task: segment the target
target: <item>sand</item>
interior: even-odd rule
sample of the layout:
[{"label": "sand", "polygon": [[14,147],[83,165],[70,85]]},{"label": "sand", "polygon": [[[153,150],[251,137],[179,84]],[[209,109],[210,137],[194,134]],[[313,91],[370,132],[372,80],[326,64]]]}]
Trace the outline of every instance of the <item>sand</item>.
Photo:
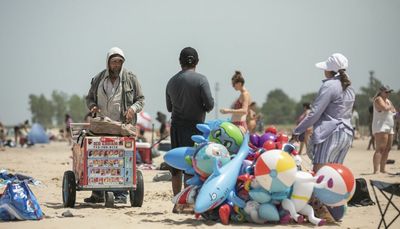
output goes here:
[{"label": "sand", "polygon": [[[0,228],[129,228],[185,228],[189,227],[202,228],[227,228],[221,223],[199,219],[195,219],[194,215],[186,214],[175,214],[171,212],[173,205],[171,201],[172,195],[170,182],[152,182],[153,177],[160,171],[156,170],[143,170],[145,185],[145,194],[143,206],[139,208],[133,208],[128,204],[117,205],[113,208],[105,208],[103,204],[87,204],[83,202],[84,198],[89,196],[91,192],[85,191],[77,192],[77,202],[75,208],[63,208],[61,191],[63,172],[72,169],[71,148],[66,142],[53,142],[47,145],[36,145],[30,148],[8,148],[4,151],[0,151],[0,167],[14,173],[22,173],[33,177],[43,182],[44,186],[30,186],[37,198],[45,215],[45,219],[38,221],[4,222],[0,222]],[[367,140],[356,140],[348,154],[345,163],[353,172],[356,178],[362,177],[367,180],[374,179],[392,182],[400,182],[400,176],[385,174],[372,175],[372,158],[374,151],[366,151]],[[342,222],[325,226],[329,228],[376,228],[381,218],[377,205],[364,207],[349,207],[347,213]],[[392,173],[400,172],[400,151],[394,148],[388,157],[396,162],[387,166],[387,172]],[[301,225],[293,223],[288,225],[267,224],[262,227],[287,228],[306,228],[314,226],[308,223]],[[247,223],[230,225],[235,228],[244,228],[261,227],[260,225]],[[62,213],[69,210],[75,217],[63,217]],[[393,228],[400,228],[400,218],[393,224]],[[390,207],[388,217],[395,215],[395,211]],[[159,157],[154,159],[155,164],[159,164],[163,158]],[[400,207],[400,198],[395,197],[395,203]],[[369,185],[370,196],[374,199],[372,189]],[[306,166],[309,162],[304,155]]]}]

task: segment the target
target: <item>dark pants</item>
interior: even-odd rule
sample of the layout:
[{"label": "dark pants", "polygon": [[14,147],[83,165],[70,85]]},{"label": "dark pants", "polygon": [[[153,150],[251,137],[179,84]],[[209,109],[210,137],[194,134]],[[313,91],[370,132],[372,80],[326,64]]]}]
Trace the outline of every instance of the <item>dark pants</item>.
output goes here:
[{"label": "dark pants", "polygon": [[[171,149],[172,149],[180,147],[189,147],[194,146],[194,142],[191,138],[192,135],[198,135],[202,133],[196,128],[196,124],[194,123],[186,123],[184,124],[173,124],[172,123],[170,132],[171,131],[170,135],[171,141]],[[168,166],[172,176],[177,175],[181,170]]]},{"label": "dark pants", "polygon": [[[128,193],[127,191],[114,191],[113,194],[114,192],[114,197],[118,198],[121,197],[127,197]],[[93,195],[97,197],[102,198],[104,196],[104,192],[102,191],[93,191],[92,194]]]}]

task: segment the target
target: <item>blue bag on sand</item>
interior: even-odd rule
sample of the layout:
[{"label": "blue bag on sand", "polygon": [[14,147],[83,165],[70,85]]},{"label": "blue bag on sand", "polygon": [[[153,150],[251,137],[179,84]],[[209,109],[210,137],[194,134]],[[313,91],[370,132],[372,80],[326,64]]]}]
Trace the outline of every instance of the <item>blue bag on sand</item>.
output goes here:
[{"label": "blue bag on sand", "polygon": [[36,198],[29,187],[26,181],[20,182],[12,182],[8,183],[3,194],[0,198],[0,220],[6,221],[15,220],[37,220],[42,219],[43,213]]}]

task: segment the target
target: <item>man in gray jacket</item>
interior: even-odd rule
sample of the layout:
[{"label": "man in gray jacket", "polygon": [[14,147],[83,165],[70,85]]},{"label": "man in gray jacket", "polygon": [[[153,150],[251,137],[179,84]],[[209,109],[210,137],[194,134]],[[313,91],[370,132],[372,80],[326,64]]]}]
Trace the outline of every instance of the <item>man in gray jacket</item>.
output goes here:
[{"label": "man in gray jacket", "polygon": [[[142,109],[144,105],[144,97],[139,83],[135,75],[130,71],[122,67],[125,60],[125,56],[122,50],[117,47],[113,47],[108,52],[106,60],[106,69],[97,74],[92,80],[90,89],[86,98],[87,105],[91,113],[99,113],[103,116],[106,116],[115,121],[126,123],[136,124],[137,115]],[[83,200],[86,202],[90,202],[95,203],[104,201],[102,192],[92,192],[92,196]],[[126,203],[126,192],[115,192],[115,203]]]},{"label": "man in gray jacket", "polygon": [[90,89],[86,98],[86,102],[89,109],[92,113],[99,112],[113,120],[128,123],[136,124],[137,115],[142,109],[144,105],[144,97],[139,83],[135,75],[130,71],[121,67],[125,61],[125,57],[123,51],[117,47],[112,47],[108,53],[106,63],[107,68],[95,76],[92,80]]}]

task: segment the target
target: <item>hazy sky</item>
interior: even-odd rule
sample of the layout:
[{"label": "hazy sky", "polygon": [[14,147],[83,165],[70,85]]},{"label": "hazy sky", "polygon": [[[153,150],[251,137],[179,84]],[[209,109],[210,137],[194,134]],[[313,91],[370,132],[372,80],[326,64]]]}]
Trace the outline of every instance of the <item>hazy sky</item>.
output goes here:
[{"label": "hazy sky", "polygon": [[[213,0],[145,0],[141,1],[65,0],[0,0],[0,68],[0,121],[6,124],[14,124],[30,118],[28,95],[44,93],[49,99],[53,90],[82,95],[87,94],[91,77],[105,68],[106,53],[112,46],[118,46],[126,53],[125,67],[137,74],[146,98],[145,111],[154,116],[158,110],[166,112],[165,99],[165,86],[170,77],[180,70],[178,59],[180,50],[189,45],[198,50],[200,60],[197,70],[208,77],[214,94],[214,84],[219,81],[220,89],[218,94],[219,108],[229,106],[238,95],[231,86],[230,79],[235,70],[241,70],[246,80],[246,85],[255,101],[261,106],[270,90],[281,88],[292,98],[298,101],[301,95],[318,90],[324,73],[313,66],[316,62],[324,60],[332,53],[339,52],[348,57],[350,65],[348,71],[356,91],[367,84],[370,70],[375,70],[377,78],[396,89],[400,89],[400,1],[356,0],[337,0],[333,1],[311,0],[276,1],[262,0],[255,1]],[[214,109],[207,117],[215,118]]]}]

